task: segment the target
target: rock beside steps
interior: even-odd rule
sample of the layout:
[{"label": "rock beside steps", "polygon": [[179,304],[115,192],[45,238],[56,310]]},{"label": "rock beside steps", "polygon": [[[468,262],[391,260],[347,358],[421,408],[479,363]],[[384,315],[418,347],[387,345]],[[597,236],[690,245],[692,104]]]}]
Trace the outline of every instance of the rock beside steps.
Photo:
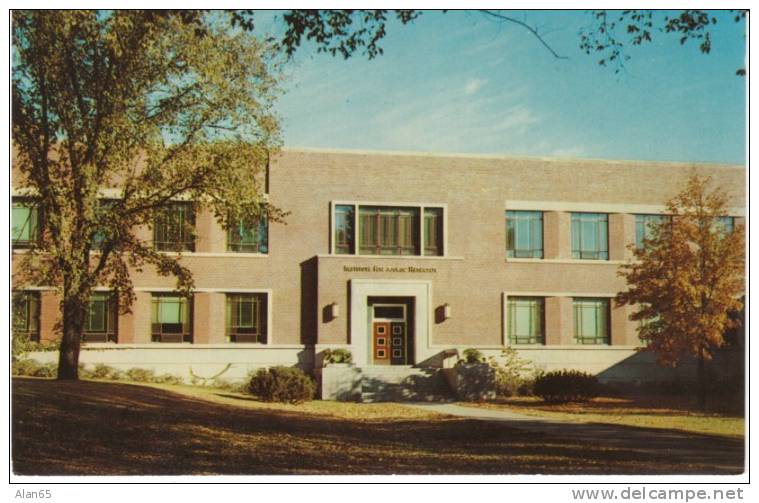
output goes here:
[{"label": "rock beside steps", "polygon": [[361,368],[361,402],[417,401],[421,402],[444,401],[453,401],[453,396],[451,390],[440,369],[428,368],[416,368],[409,366],[373,366]]}]

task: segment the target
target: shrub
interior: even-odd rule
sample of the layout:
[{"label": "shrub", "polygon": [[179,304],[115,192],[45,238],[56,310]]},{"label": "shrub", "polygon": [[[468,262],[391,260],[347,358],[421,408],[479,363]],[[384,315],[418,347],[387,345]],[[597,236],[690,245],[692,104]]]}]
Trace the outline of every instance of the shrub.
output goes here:
[{"label": "shrub", "polygon": [[34,376],[41,366],[41,364],[35,360],[29,359],[23,358],[25,359],[12,360],[12,374],[18,376]]},{"label": "shrub", "polygon": [[535,381],[533,388],[534,394],[542,398],[545,402],[553,403],[580,402],[590,400],[598,395],[599,385],[597,378],[593,375],[588,373],[575,370],[561,370],[548,372],[539,376]]},{"label": "shrub", "polygon": [[156,377],[154,371],[150,369],[138,368],[131,368],[126,371],[126,375],[127,379],[137,382],[154,382]]},{"label": "shrub", "polygon": [[477,349],[472,348],[468,348],[463,351],[463,358],[458,363],[472,364],[481,363],[485,363],[485,358],[482,352]]},{"label": "shrub", "polygon": [[497,395],[503,397],[509,397],[518,394],[527,394],[519,391],[525,389],[528,384],[528,380],[524,376],[529,373],[532,368],[532,362],[528,360],[521,358],[518,353],[514,348],[508,347],[502,351],[500,362],[493,358],[489,359],[489,365],[495,369],[495,390]]},{"label": "shrub", "polygon": [[333,350],[328,348],[324,352],[323,362],[326,364],[348,364],[352,363],[352,356],[351,352],[347,349],[335,349]]},{"label": "shrub", "polygon": [[211,381],[210,387],[227,391],[236,392],[245,392],[246,385],[242,382],[236,381],[231,381],[226,379],[220,378],[216,378]]},{"label": "shrub", "polygon": [[119,370],[104,364],[97,364],[91,372],[90,370],[90,377],[92,378],[99,379],[118,380],[123,378],[123,372]]},{"label": "shrub", "polygon": [[314,381],[299,369],[289,367],[278,366],[267,369],[259,369],[250,380],[248,387],[248,392],[256,396],[261,400],[267,402],[301,403],[312,399],[316,389]]}]

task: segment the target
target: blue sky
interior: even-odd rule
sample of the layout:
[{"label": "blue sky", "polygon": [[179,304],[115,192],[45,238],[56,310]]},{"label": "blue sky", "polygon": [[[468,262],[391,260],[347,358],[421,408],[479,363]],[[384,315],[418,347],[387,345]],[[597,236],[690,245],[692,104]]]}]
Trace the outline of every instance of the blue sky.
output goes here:
[{"label": "blue sky", "polygon": [[[588,12],[521,11],[513,14],[540,28],[548,42],[569,60],[557,60],[531,35],[514,24],[500,25],[475,12],[461,11],[445,13],[426,12],[410,26],[391,24],[382,43],[385,53],[371,61],[359,56],[346,61],[316,52],[307,44],[285,68],[288,76],[278,110],[283,121],[284,141],[287,147],[387,150],[590,158],[745,163],[745,78],[735,76],[735,69],[744,66],[743,24],[735,24],[729,16],[721,16],[714,32],[712,54],[702,56],[693,40],[681,47],[676,36],[656,33],[653,44],[625,49],[632,58],[621,75],[596,63],[598,56],[587,56],[579,50],[579,28],[592,20]],[[270,26],[268,13],[259,16],[260,27]]]}]

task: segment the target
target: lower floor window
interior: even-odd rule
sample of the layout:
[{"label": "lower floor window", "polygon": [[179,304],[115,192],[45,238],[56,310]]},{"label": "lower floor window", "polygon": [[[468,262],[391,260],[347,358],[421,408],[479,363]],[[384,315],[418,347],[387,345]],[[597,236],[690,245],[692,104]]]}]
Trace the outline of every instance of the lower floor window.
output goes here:
[{"label": "lower floor window", "polygon": [[537,297],[508,297],[507,302],[508,339],[510,344],[544,344],[544,299]]},{"label": "lower floor window", "polygon": [[170,342],[177,343],[193,341],[192,332],[192,306],[191,299],[175,294],[153,294],[151,316],[151,337],[153,342]]},{"label": "lower floor window", "polygon": [[268,323],[267,295],[263,293],[248,293],[244,294],[228,294],[226,306],[226,325],[227,337],[230,342],[266,343]]},{"label": "lower floor window", "polygon": [[84,329],[83,338],[84,342],[116,342],[117,338],[116,323],[117,318],[116,301],[115,297],[109,292],[94,292],[90,298],[88,306]]},{"label": "lower floor window", "polygon": [[573,298],[574,316],[574,334],[576,342],[580,344],[597,344],[601,345],[610,343],[609,314],[609,299],[589,298]]},{"label": "lower floor window", "polygon": [[13,294],[12,301],[12,328],[14,336],[26,336],[30,341],[40,342],[40,325],[39,321],[40,315],[40,293],[36,291],[21,291]]}]

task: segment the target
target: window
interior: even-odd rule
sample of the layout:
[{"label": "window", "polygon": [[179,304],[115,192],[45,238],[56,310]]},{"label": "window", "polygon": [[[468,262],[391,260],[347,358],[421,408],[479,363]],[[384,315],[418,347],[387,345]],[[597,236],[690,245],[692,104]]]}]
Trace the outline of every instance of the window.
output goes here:
[{"label": "window", "polygon": [[573,298],[574,316],[574,336],[578,344],[599,344],[597,345],[609,344],[610,339],[609,335],[610,331],[609,326],[609,308],[610,304],[609,299],[585,298]]},{"label": "window", "polygon": [[228,294],[226,308],[226,323],[227,337],[230,342],[267,343],[268,316],[267,312],[267,295],[263,293],[253,293],[251,294]]},{"label": "window", "polygon": [[643,249],[644,240],[653,238],[653,230],[656,226],[669,219],[669,217],[665,215],[647,214],[640,214],[635,215],[636,233],[636,239],[635,244],[637,249]]},{"label": "window", "polygon": [[724,234],[729,234],[733,232],[734,228],[734,217],[724,216],[722,217],[717,217],[717,225],[721,230]]},{"label": "window", "polygon": [[14,335],[23,335],[36,342],[40,342],[40,325],[39,321],[40,315],[40,293],[33,291],[21,291],[13,294],[12,299],[12,327]]},{"label": "window", "polygon": [[[97,204],[96,213],[98,217],[98,220],[101,225],[108,224],[104,214],[114,208],[118,201],[115,199],[99,199]],[[103,228],[99,228],[94,234],[92,242],[92,250],[100,250],[107,236],[105,231]]]},{"label": "window", "polygon": [[190,203],[173,203],[162,212],[156,219],[154,227],[154,245],[157,250],[162,251],[194,251],[194,240],[193,229],[195,222],[193,209]]},{"label": "window", "polygon": [[572,245],[572,258],[579,259],[608,260],[608,215],[604,213],[572,213],[571,219]]},{"label": "window", "polygon": [[268,253],[268,220],[264,215],[256,222],[231,222],[228,230],[227,241],[227,251],[236,252],[259,253]]},{"label": "window", "polygon": [[543,213],[539,211],[506,211],[506,239],[507,257],[518,258],[543,258]]},{"label": "window", "polygon": [[336,204],[334,210],[333,253],[351,255],[371,255],[444,256],[444,208],[434,207],[370,206],[347,204]]},{"label": "window", "polygon": [[335,205],[335,229],[334,233],[335,243],[335,254],[354,254],[354,206],[350,205]]},{"label": "window", "polygon": [[36,243],[39,239],[40,225],[40,211],[38,206],[27,200],[12,201],[12,217],[11,238],[13,247],[28,247]]},{"label": "window", "polygon": [[443,213],[442,208],[425,208],[424,213],[424,255],[429,256],[443,256]]},{"label": "window", "polygon": [[544,299],[536,297],[507,297],[507,316],[508,338],[510,344],[544,344]]},{"label": "window", "polygon": [[151,333],[153,342],[192,342],[192,306],[186,297],[173,294],[153,294],[151,314]]},{"label": "window", "polygon": [[117,308],[116,298],[109,292],[96,292],[91,295],[86,316],[83,337],[84,342],[117,342],[116,322],[117,318]]}]

